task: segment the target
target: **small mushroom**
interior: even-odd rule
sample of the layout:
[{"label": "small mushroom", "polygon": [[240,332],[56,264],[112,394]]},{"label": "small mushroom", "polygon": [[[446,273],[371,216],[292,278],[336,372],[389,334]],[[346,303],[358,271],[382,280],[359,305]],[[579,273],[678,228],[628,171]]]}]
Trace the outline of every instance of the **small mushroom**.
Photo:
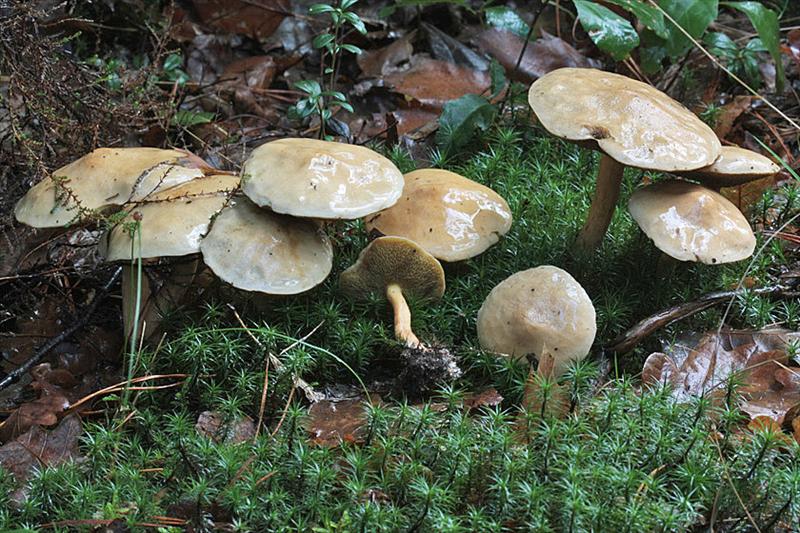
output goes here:
[{"label": "small mushroom", "polygon": [[278,295],[296,294],[309,290],[325,280],[332,267],[333,249],[328,238],[313,222],[274,213],[258,207],[245,198],[237,198],[214,219],[211,230],[201,241],[200,247],[204,261],[218,277],[240,289]]},{"label": "small mushroom", "polygon": [[477,321],[477,329],[480,345],[486,350],[514,357],[523,357],[531,353],[540,359],[548,354],[552,359],[552,373],[557,377],[565,371],[570,361],[584,359],[589,352],[596,334],[596,314],[591,300],[580,284],[567,272],[559,268],[545,265],[515,273],[494,287],[479,310]]},{"label": "small mushroom", "polygon": [[150,194],[202,176],[206,166],[203,161],[190,153],[178,150],[165,150],[153,148],[99,148],[75,161],[54,171],[51,177],[43,180],[28,191],[15,207],[15,215],[18,221],[31,226],[41,228],[51,228],[64,226],[74,221],[83,214],[81,210],[101,210],[111,206],[119,206],[132,201],[138,201]]},{"label": "small mushroom", "polygon": [[[148,258],[182,256],[200,252],[201,237],[206,233],[213,216],[222,209],[229,197],[239,184],[239,178],[231,175],[213,175],[194,180],[163,191],[151,194],[146,201],[129,207],[129,212],[123,222],[115,226],[101,244],[101,250],[107,261],[130,260],[135,257]],[[140,239],[134,239],[126,223],[138,221]]]},{"label": "small mushroom", "polygon": [[601,243],[616,207],[625,166],[669,172],[692,171],[712,164],[720,154],[721,144],[713,131],[695,115],[673,99],[649,85],[617,74],[592,69],[576,68],[562,68],[550,72],[533,83],[529,92],[529,103],[540,123],[554,136],[602,151],[594,198],[586,221],[577,239],[578,248],[592,251]]},{"label": "small mushroom", "polygon": [[395,337],[409,347],[416,348],[421,344],[411,327],[411,313],[404,296],[409,294],[419,298],[439,299],[443,295],[445,287],[444,273],[441,265],[436,258],[424,250],[416,243],[403,237],[387,236],[373,240],[360,254],[357,261],[340,275],[340,286],[343,292],[353,298],[362,299],[371,294],[384,294],[393,308]]},{"label": "small mushroom", "polygon": [[434,169],[422,169],[406,174],[402,197],[395,205],[367,218],[366,227],[368,231],[377,230],[380,234],[405,237],[417,243],[436,258],[445,261],[460,261],[478,255],[497,242],[511,227],[512,216],[506,201],[491,189],[452,172]]},{"label": "small mushroom", "polygon": [[708,166],[692,171],[677,173],[680,175],[700,182],[706,186],[713,189],[737,186],[758,179],[772,176],[780,172],[780,167],[768,158],[758,153],[736,146],[723,146],[720,155],[715,162]]},{"label": "small mushroom", "polygon": [[275,212],[301,217],[328,219],[356,219],[389,207],[397,201],[403,189],[403,175],[387,158],[365,147],[311,139],[290,138],[277,140],[263,145],[254,150],[244,165],[243,192],[257,205],[270,208]]},{"label": "small mushroom", "polygon": [[658,248],[673,258],[683,261],[693,261],[708,264],[718,264],[739,261],[752,255],[756,244],[756,239],[747,220],[735,206],[720,194],[693,183],[677,180],[672,180],[652,184],[635,191],[629,201],[628,208],[633,218],[648,237],[652,239]]}]

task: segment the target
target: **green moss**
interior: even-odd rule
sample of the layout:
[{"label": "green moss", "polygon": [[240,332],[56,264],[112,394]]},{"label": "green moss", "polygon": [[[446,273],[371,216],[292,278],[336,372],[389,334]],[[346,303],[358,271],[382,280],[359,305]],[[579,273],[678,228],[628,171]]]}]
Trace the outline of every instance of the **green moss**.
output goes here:
[{"label": "green moss", "polygon": [[[800,522],[798,446],[785,444],[770,430],[736,435],[742,421],[737,411],[701,399],[685,406],[673,403],[664,389],[639,394],[629,376],[639,373],[644,355],[659,346],[657,337],[615,363],[620,376],[593,396],[594,365],[582,364],[567,377],[566,389],[573,392],[574,411],[562,420],[524,412],[518,424],[520,397],[528,368],[521,362],[496,358],[479,350],[475,330],[476,313],[491,287],[517,271],[548,263],[568,270],[586,289],[598,310],[597,358],[601,346],[636,321],[664,307],[736,284],[747,265],[713,266],[677,263],[665,272],[660,253],[634,225],[623,206],[642,174],[629,169],[620,204],[602,248],[594,255],[580,257],[571,246],[589,206],[597,162],[593,153],[557,141],[532,128],[506,128],[493,131],[473,153],[448,161],[448,167],[495,189],[507,199],[516,220],[508,235],[481,257],[446,267],[448,289],[441,303],[412,302],[415,332],[425,340],[449,345],[462,359],[465,376],[431,402],[413,406],[401,398],[386,398],[386,404],[367,406],[369,443],[328,449],[312,446],[302,425],[308,413],[297,392],[287,404],[295,374],[316,385],[357,382],[348,367],[368,382],[397,372],[400,348],[392,338],[390,310],[382,299],[352,303],[337,292],[337,274],[352,263],[368,240],[360,221],[330,228],[336,251],[334,273],[320,288],[290,299],[237,294],[221,286],[205,303],[176,315],[164,345],[142,355],[137,374],[177,372],[192,374],[178,391],[140,393],[133,401],[134,415],[123,425],[121,416],[88,423],[82,446],[86,461],[40,472],[31,482],[29,502],[20,510],[0,503],[0,529],[60,520],[121,519],[133,527],[158,515],[187,515],[198,528],[210,528],[213,521],[229,523],[237,531],[398,531],[683,531],[715,514],[716,524],[742,531],[752,527],[740,499],[758,525]],[[193,427],[201,410],[215,410],[232,420],[244,413],[257,420],[266,351],[279,354],[285,369],[270,371],[264,430],[255,442],[242,445],[214,444]],[[797,302],[777,302],[747,294],[735,304],[728,322],[738,326],[758,326],[776,321],[796,325],[800,316]],[[494,386],[506,397],[501,407],[465,413],[460,404],[466,392]],[[775,242],[755,261],[750,275],[763,284],[787,257]],[[716,327],[722,312],[715,308],[660,333],[667,340],[678,331]],[[755,214],[770,210],[797,211],[794,189],[767,201]],[[407,172],[414,162],[397,149],[390,154]],[[252,329],[244,331],[226,304],[229,300]],[[0,495],[8,492],[12,480],[0,474]],[[294,342],[319,326],[307,340]]]}]

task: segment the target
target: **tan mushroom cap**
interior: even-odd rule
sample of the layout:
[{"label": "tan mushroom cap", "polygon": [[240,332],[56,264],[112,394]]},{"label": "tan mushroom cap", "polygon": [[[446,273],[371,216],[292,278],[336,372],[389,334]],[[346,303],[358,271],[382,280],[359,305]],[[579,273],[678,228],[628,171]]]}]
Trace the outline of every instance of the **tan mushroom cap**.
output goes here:
[{"label": "tan mushroom cap", "polygon": [[275,212],[297,216],[327,219],[356,219],[389,207],[395,203],[400,196],[403,188],[403,175],[387,158],[365,147],[311,139],[291,138],[270,142],[255,149],[244,165],[243,192],[259,206],[271,208]]},{"label": "tan mushroom cap", "polygon": [[[201,239],[208,230],[209,224],[214,215],[222,209],[229,197],[239,184],[239,178],[231,175],[213,175],[194,180],[151,195],[146,202],[131,207],[129,213],[123,221],[112,229],[102,244],[104,255],[107,261],[130,260],[133,252],[135,258],[141,253],[142,258],[181,256],[199,252]],[[136,213],[141,216],[140,224],[141,250],[137,238],[133,250],[131,234],[125,229],[125,223],[132,222]]]},{"label": "tan mushroom cap", "polygon": [[616,74],[594,69],[578,68],[562,68],[550,72],[533,83],[529,91],[529,103],[540,122],[552,134],[567,140],[596,142],[597,146],[612,158],[624,165],[647,169],[666,171],[692,170],[712,164],[719,155],[722,146],[715,133],[693,113],[667,95],[647,84]]},{"label": "tan mushroom cap", "polygon": [[[139,200],[151,193],[202,176],[204,171],[196,167],[203,166],[202,160],[186,152],[153,148],[99,148],[52,173],[53,179],[46,178],[33,187],[15,206],[15,215],[18,221],[34,227],[61,227],[75,220],[79,213],[75,198],[84,209],[96,210]],[[75,197],[69,197],[57,183],[61,181]]]},{"label": "tan mushroom cap", "polygon": [[326,279],[332,267],[333,250],[329,239],[313,222],[275,213],[265,209],[261,209],[245,198],[237,198],[215,218],[211,229],[200,245],[204,261],[218,277],[240,289],[278,295],[297,294],[311,289]]},{"label": "tan mushroom cap", "polygon": [[780,167],[768,158],[756,152],[739,147],[729,146],[723,146],[720,155],[716,161],[710,165],[694,171],[680,173],[682,175],[700,181],[706,185],[713,187],[719,187],[736,186],[757,179],[772,176],[780,171]]},{"label": "tan mushroom cap", "polygon": [[589,353],[596,334],[596,314],[591,300],[580,284],[567,272],[559,268],[545,265],[515,273],[494,287],[479,310],[477,321],[477,329],[480,345],[486,350],[515,357],[522,357],[531,353],[541,358],[545,349],[554,358],[554,373],[557,377],[566,369],[570,361],[583,359]]},{"label": "tan mushroom cap", "polygon": [[373,240],[360,254],[355,264],[343,271],[340,277],[340,286],[343,292],[356,299],[364,299],[370,294],[384,295],[388,285],[398,285],[404,294],[409,294],[418,298],[440,299],[445,289],[445,280],[443,268],[437,259],[423,249],[416,243],[403,237],[387,236]]},{"label": "tan mushroom cap", "polygon": [[402,197],[395,205],[367,218],[366,226],[369,231],[374,229],[384,235],[402,236],[414,241],[438,259],[446,261],[460,261],[478,255],[497,242],[511,228],[512,216],[506,201],[491,189],[452,172],[435,169],[422,169],[406,174]]},{"label": "tan mushroom cap", "polygon": [[721,195],[699,185],[679,180],[672,180],[649,185],[634,192],[629,201],[628,208],[634,220],[660,250],[678,260],[717,264],[739,261],[752,255],[756,244],[756,239],[744,215],[729,201]]}]

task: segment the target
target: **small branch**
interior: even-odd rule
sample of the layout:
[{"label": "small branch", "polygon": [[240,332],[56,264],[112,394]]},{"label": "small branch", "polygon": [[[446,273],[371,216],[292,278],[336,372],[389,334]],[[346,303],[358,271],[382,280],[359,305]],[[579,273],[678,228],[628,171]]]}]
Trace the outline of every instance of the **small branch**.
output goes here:
[{"label": "small branch", "polygon": [[111,277],[95,296],[91,302],[79,313],[79,317],[76,321],[60,334],[52,338],[42,346],[24,363],[19,367],[8,374],[0,383],[0,391],[6,388],[30,370],[35,365],[51,350],[89,322],[97,307],[100,302],[106,295],[119,277],[122,267],[118,267],[114,272]]},{"label": "small branch", "polygon": [[785,286],[775,286],[753,289],[741,289],[708,293],[693,301],[681,303],[656,313],[644,319],[613,340],[604,350],[610,353],[623,354],[629,352],[637,345],[658,329],[712,307],[718,304],[749,292],[759,295],[775,295],[785,297],[797,297],[800,293],[791,290]]}]

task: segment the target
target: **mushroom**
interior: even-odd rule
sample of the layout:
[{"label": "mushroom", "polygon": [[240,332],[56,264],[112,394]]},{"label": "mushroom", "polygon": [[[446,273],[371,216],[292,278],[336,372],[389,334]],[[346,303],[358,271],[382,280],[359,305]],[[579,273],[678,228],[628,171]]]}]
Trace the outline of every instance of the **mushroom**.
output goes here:
[{"label": "mushroom", "polygon": [[629,201],[628,208],[633,218],[648,237],[652,239],[658,248],[673,258],[683,261],[693,261],[708,264],[718,264],[739,261],[752,255],[756,244],[756,239],[748,222],[737,207],[720,194],[693,183],[677,180],[670,180],[649,185],[634,192]]},{"label": "mushroom", "polygon": [[708,166],[692,171],[677,173],[681,176],[696,180],[713,189],[736,186],[758,179],[772,176],[780,172],[780,167],[768,158],[756,152],[736,146],[723,146],[720,155],[715,162]]},{"label": "mushroom", "polygon": [[310,217],[326,219],[357,219],[394,205],[403,190],[403,177],[399,170],[386,158],[365,147],[311,139],[289,138],[274,141],[263,145],[254,150],[244,165],[243,192],[257,205],[270,208],[275,212],[301,217]]},{"label": "mushroom", "polygon": [[550,72],[533,83],[529,91],[529,103],[540,123],[554,136],[602,151],[594,198],[586,221],[578,236],[577,245],[584,250],[593,250],[599,246],[608,228],[618,199],[625,166],[668,172],[681,172],[695,170],[712,164],[720,154],[721,144],[713,131],[695,115],[673,99],[649,85],[617,74],[592,69],[576,68],[562,68]]},{"label": "mushroom", "polygon": [[[125,219],[108,233],[107,238],[101,245],[101,250],[107,261],[130,260],[137,257],[146,258],[182,256],[200,252],[201,237],[206,233],[213,216],[222,209],[229,197],[239,184],[239,178],[231,175],[213,175],[193,180],[169,189],[151,194],[146,201],[131,206]],[[134,240],[127,223],[138,221],[140,239]]]},{"label": "mushroom", "polygon": [[327,236],[311,221],[299,219],[261,209],[245,198],[237,198],[214,219],[211,230],[202,240],[200,247],[204,261],[218,277],[240,289],[271,294],[296,294],[310,289],[322,282],[328,275],[332,267],[332,246]]},{"label": "mushroom", "polygon": [[497,242],[511,228],[512,216],[506,201],[491,189],[452,172],[434,169],[422,169],[406,174],[403,195],[395,205],[366,218],[366,228],[370,231],[375,230],[384,235],[400,236],[412,240],[438,259],[451,262],[467,259],[478,255]]},{"label": "mushroom", "polygon": [[[151,259],[149,258],[184,256],[200,252],[200,239],[206,232],[213,216],[220,211],[239,184],[239,178],[231,175],[213,175],[193,180],[160,192],[150,194],[146,201],[128,206],[128,213],[122,221],[110,230],[101,242],[101,252],[107,261],[124,261],[122,275],[123,322],[126,339],[134,332],[137,299],[133,288],[134,272],[130,262],[134,258]],[[143,322],[149,324],[149,335],[157,332],[161,307],[170,307],[173,302],[179,300],[188,285],[185,281],[194,277],[197,265],[189,263],[177,267],[175,272],[165,283],[166,291],[151,292],[149,280],[145,275],[139,280],[141,294],[139,312]],[[130,230],[132,222],[140,226],[134,235]]]},{"label": "mushroom", "polygon": [[361,252],[356,262],[340,275],[340,286],[343,292],[352,298],[363,299],[372,294],[385,295],[393,309],[395,338],[411,348],[416,348],[421,344],[411,327],[411,313],[404,296],[409,294],[419,298],[439,299],[443,294],[445,287],[444,273],[441,265],[436,258],[424,250],[417,243],[402,237],[388,236],[375,239]]},{"label": "mushroom", "polygon": [[202,176],[207,166],[201,159],[187,152],[152,148],[99,148],[75,161],[54,171],[49,179],[44,179],[28,191],[15,207],[15,215],[18,221],[31,226],[41,228],[51,228],[65,226],[84,215],[84,210],[102,210],[111,206],[119,206],[132,201],[138,201],[150,194]]},{"label": "mushroom", "polygon": [[478,312],[477,327],[479,342],[483,349],[513,357],[522,357],[533,353],[542,363],[542,358],[548,355],[552,358],[552,372],[556,378],[565,371],[570,361],[584,359],[589,352],[596,334],[596,313],[590,298],[578,282],[567,272],[554,266],[545,265],[515,273],[494,287]]}]

